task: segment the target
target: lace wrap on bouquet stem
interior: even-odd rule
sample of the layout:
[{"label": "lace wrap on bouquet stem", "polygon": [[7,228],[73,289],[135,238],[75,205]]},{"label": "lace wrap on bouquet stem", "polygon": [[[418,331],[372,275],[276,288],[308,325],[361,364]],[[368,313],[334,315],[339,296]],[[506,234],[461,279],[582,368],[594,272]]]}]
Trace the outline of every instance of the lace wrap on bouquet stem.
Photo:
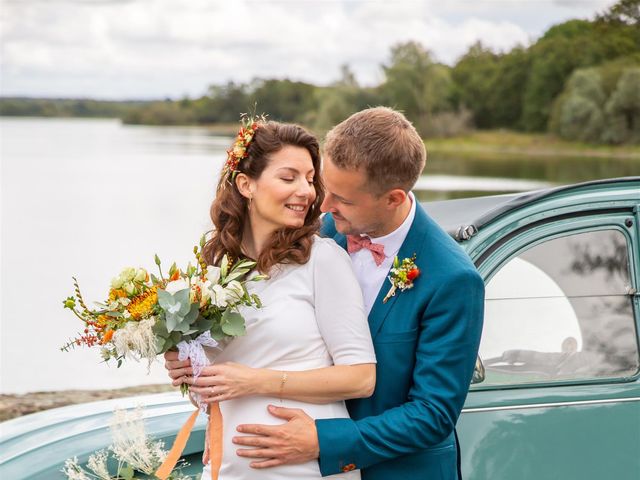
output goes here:
[{"label": "lace wrap on bouquet stem", "polygon": [[[223,422],[220,408],[218,403],[208,404],[202,401],[198,394],[192,393],[191,396],[198,406],[198,410],[194,411],[180,431],[168,456],[164,463],[156,472],[157,479],[166,480],[178,460],[184,449],[199,412],[207,413],[207,407],[209,406],[208,437],[205,441],[209,442],[211,474],[211,480],[217,480],[222,460]],[[204,368],[211,363],[204,349],[206,347],[222,351],[227,342],[214,340],[207,330],[195,339],[188,341],[182,341],[177,344],[179,361],[190,359],[194,379],[198,378]]]},{"label": "lace wrap on bouquet stem", "polygon": [[[202,372],[203,368],[207,366],[211,363],[205,352],[204,347],[214,348],[222,351],[224,341],[220,342],[212,338],[208,330],[195,339],[188,341],[182,341],[177,344],[179,361],[183,361],[189,359],[191,363],[194,380],[198,378]],[[192,393],[191,396],[198,405],[198,409],[206,414],[207,404],[203,402],[198,394]],[[186,388],[183,392],[187,392]]]}]

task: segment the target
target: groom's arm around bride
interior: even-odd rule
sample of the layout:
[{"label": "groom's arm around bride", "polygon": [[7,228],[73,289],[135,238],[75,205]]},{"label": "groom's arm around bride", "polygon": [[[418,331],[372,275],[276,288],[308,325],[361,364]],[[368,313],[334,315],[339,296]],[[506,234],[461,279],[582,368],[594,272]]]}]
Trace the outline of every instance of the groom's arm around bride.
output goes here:
[{"label": "groom's arm around bride", "polygon": [[[433,480],[453,480],[458,478],[458,452],[454,429],[469,388],[480,340],[484,303],[484,283],[470,260],[458,245],[431,220],[410,192],[424,166],[426,154],[423,142],[411,124],[399,113],[387,108],[373,108],[354,114],[331,131],[326,139],[323,174],[327,193],[322,209],[330,214],[325,217],[323,231],[346,249],[348,236],[367,235],[377,248],[384,248],[385,258],[372,260],[369,250],[349,249],[355,272],[360,282],[369,311],[369,322],[377,358],[377,384],[372,397],[346,402],[352,418],[311,420],[303,411],[271,407],[270,412],[288,422],[276,427],[241,425],[235,443],[240,446],[238,455],[254,458],[253,467],[263,468],[284,463],[296,463],[318,458],[321,474],[326,475],[362,468],[362,478],[369,480],[418,477]],[[400,261],[413,259],[420,274],[409,289],[396,288],[396,294],[383,301],[392,286],[388,278],[392,260],[396,255]]]}]

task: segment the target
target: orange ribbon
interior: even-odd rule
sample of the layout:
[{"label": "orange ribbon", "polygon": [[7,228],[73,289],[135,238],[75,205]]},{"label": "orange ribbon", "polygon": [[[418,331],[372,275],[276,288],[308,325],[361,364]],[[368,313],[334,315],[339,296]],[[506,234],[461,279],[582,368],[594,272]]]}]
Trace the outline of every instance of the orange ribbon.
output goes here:
[{"label": "orange ribbon", "polygon": [[[209,423],[209,440],[211,480],[218,480],[219,472],[222,461],[222,438],[223,429],[222,416],[218,402],[210,404]],[[155,473],[156,477],[161,480],[166,480],[171,474],[182,454],[199,413],[199,410],[195,410],[191,415],[179,431],[174,443],[165,460]]]},{"label": "orange ribbon", "polygon": [[210,408],[209,419],[209,444],[210,458],[211,480],[218,480],[218,476],[222,461],[222,455],[223,451],[222,447],[223,437],[223,420],[219,405],[219,403],[213,403]]}]

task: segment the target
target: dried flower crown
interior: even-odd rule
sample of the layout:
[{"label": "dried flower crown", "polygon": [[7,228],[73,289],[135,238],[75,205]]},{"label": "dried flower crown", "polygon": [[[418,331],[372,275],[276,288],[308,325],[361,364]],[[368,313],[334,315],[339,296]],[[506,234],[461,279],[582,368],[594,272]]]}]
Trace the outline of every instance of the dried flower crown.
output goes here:
[{"label": "dried flower crown", "polygon": [[252,142],[256,132],[262,124],[266,122],[266,115],[257,116],[254,114],[249,114],[243,113],[241,116],[241,127],[237,135],[233,145],[227,152],[227,159],[224,166],[222,174],[230,184],[239,170],[238,168],[240,161],[248,156],[248,149]]}]

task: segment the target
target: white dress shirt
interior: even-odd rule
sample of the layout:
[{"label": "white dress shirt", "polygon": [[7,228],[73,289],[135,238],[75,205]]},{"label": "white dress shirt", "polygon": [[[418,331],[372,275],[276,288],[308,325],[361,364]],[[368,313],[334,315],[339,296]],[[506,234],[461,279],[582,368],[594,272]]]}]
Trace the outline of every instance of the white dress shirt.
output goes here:
[{"label": "white dress shirt", "polygon": [[355,253],[349,254],[351,258],[354,271],[363,293],[364,304],[367,315],[369,314],[396,256],[408,233],[415,216],[416,206],[415,198],[412,192],[408,193],[411,203],[411,209],[401,225],[394,231],[384,236],[375,238],[371,237],[372,243],[384,245],[385,260],[377,267],[370,250],[364,248]]}]

